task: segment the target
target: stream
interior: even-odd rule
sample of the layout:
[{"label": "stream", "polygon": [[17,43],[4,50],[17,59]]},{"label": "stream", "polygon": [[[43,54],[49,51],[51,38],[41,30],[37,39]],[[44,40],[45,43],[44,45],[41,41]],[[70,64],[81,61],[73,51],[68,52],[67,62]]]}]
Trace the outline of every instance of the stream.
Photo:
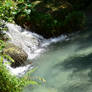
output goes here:
[{"label": "stream", "polygon": [[[23,67],[13,68],[9,66],[7,66],[10,71],[14,74],[18,76],[18,75],[22,75],[25,74],[26,71],[33,67],[38,67],[38,69],[29,77],[37,77],[44,78],[45,82],[41,82],[43,83],[41,85],[31,86],[30,85],[24,88],[23,92],[92,92],[92,30],[91,26],[92,22],[91,22],[89,27],[82,31],[68,36],[68,37],[65,35],[61,35],[60,37],[48,39],[44,39],[44,38],[34,33],[29,32],[22,29],[20,27],[13,24],[8,24],[9,32],[7,33],[11,38],[11,42],[23,48],[27,53],[29,57],[27,59],[32,61],[32,65],[33,66],[29,65]],[[11,31],[13,30],[14,32]],[[33,42],[32,40],[33,38]]]},{"label": "stream", "polygon": [[73,36],[69,38],[71,39],[67,41],[67,40],[62,42],[58,42],[50,45],[45,53],[39,57],[34,61],[34,65],[37,65],[39,67],[37,71],[34,72],[32,76],[37,77],[35,76],[39,76],[45,79],[46,81],[47,82],[33,88],[30,88],[30,86],[26,88],[25,89],[23,92],[92,92],[92,30],[88,29],[90,30],[86,31],[76,34],[78,35],[73,35]]},{"label": "stream", "polygon": [[34,60],[34,65],[38,66],[38,70],[34,72],[31,76],[35,77],[37,76],[45,79],[46,81],[46,82],[34,87],[29,87],[31,86],[26,87],[23,92],[92,92],[92,28],[91,28],[92,23],[91,19],[92,21],[91,15],[88,20],[89,21],[88,24],[89,25],[87,29],[82,31],[78,33],[73,34],[68,38],[70,39],[65,39],[64,41],[60,41],[56,43],[51,43],[53,44],[49,45],[45,53],[44,53],[40,56]]}]

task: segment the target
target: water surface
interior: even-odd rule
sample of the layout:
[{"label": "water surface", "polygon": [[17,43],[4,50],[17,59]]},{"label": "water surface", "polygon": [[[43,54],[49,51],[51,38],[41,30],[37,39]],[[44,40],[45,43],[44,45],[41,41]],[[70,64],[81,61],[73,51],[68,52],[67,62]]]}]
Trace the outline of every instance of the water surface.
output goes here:
[{"label": "water surface", "polygon": [[69,37],[71,39],[65,41],[51,44],[47,49],[47,51],[43,54],[34,60],[34,65],[37,66],[38,66],[38,70],[34,72],[32,76],[36,77],[36,76],[44,78],[47,81],[44,83],[41,84],[43,85],[36,86],[31,88],[30,86],[25,88],[24,92],[92,92],[92,29],[90,28],[88,29],[83,31]]}]

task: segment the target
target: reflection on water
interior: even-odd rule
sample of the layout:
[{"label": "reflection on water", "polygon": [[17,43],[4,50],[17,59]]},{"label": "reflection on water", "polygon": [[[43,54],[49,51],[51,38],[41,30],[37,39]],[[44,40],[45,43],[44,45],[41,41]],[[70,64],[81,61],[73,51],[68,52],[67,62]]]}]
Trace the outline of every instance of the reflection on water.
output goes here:
[{"label": "reflection on water", "polygon": [[60,43],[60,42],[53,44],[50,46],[48,48],[47,52],[46,52],[41,56],[34,61],[34,65],[35,65],[39,66],[38,70],[34,72],[33,76],[39,76],[46,79],[46,83],[41,84],[43,85],[36,86],[32,88],[30,88],[30,86],[25,88],[24,92],[92,92],[92,33],[90,29],[89,31],[85,31],[77,34],[76,36],[70,37],[70,40],[66,41]]}]

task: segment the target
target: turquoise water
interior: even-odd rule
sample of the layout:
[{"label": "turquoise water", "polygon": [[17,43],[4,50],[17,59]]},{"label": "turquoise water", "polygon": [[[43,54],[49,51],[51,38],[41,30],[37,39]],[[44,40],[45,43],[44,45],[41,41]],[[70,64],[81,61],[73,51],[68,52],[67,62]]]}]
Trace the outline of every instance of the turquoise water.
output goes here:
[{"label": "turquoise water", "polygon": [[24,92],[92,92],[92,30],[90,28],[80,33],[78,33],[74,35],[69,37],[70,39],[65,41],[52,44],[48,47],[46,52],[45,52],[35,60],[33,64],[38,67],[37,71],[36,71],[30,76],[38,77],[40,76],[46,80],[47,81],[38,86],[32,86],[34,87],[29,86],[24,89]]}]

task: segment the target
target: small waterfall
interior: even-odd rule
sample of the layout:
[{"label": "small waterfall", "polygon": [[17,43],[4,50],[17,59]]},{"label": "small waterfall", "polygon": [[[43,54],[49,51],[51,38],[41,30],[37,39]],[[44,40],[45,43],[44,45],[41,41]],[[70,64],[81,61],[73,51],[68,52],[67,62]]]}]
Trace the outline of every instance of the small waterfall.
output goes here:
[{"label": "small waterfall", "polygon": [[33,59],[37,54],[38,47],[40,47],[40,44],[43,39],[44,38],[34,33],[28,31],[24,29],[19,26],[12,24],[8,23],[7,26],[9,30],[7,33],[9,36],[11,40],[9,41],[16,45],[23,49],[24,49],[24,50],[28,55],[28,59]]},{"label": "small waterfall", "polygon": [[[16,45],[17,46],[18,46],[24,50],[28,55],[28,60],[30,60],[34,59],[46,50],[46,49],[51,43],[55,43],[66,39],[68,37],[64,35],[58,36],[60,37],[54,38],[46,39],[39,35],[35,33],[33,33],[25,29],[24,29],[17,25],[9,23],[7,23],[8,31],[5,33],[8,34],[10,38],[9,42],[10,42]],[[28,70],[31,65],[28,65],[23,67],[13,68],[7,65],[7,68],[13,73],[11,74],[20,75],[24,74],[25,71]]]}]

